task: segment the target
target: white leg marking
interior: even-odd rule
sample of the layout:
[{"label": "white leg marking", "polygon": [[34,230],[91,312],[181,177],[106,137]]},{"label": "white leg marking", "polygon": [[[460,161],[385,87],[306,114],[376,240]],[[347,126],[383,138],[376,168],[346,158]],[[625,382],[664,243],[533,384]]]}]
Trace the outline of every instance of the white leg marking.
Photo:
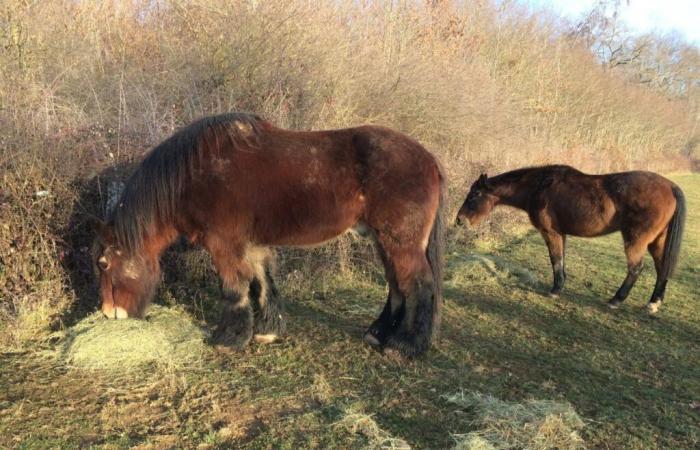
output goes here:
[{"label": "white leg marking", "polygon": [[275,342],[278,338],[279,337],[275,334],[256,334],[254,337],[255,342],[262,344],[266,344]]}]

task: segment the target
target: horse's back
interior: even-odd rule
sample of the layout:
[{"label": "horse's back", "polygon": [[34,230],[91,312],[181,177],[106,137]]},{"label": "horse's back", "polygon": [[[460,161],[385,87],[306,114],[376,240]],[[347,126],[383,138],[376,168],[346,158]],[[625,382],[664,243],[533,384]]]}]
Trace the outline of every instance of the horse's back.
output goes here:
[{"label": "horse's back", "polygon": [[673,191],[674,184],[662,176],[655,173],[644,171],[633,171],[599,175],[590,175],[574,170],[569,171],[565,170],[560,171],[561,176],[552,184],[549,196],[557,217],[558,226],[564,233],[581,236],[596,236],[613,232],[628,227],[633,223],[648,222],[653,225],[667,220],[675,202]]},{"label": "horse's back", "polygon": [[672,194],[674,183],[662,176],[656,173],[647,171],[629,171],[598,176],[603,180],[603,185],[607,193],[618,202],[629,206],[646,207],[669,198]]},{"label": "horse's back", "polygon": [[545,176],[541,196],[543,200],[541,201],[543,210],[541,214],[551,221],[551,227],[562,233],[577,236],[595,236],[609,233],[615,230],[617,209],[613,200],[608,196],[603,188],[601,180],[595,176],[588,175],[577,170],[566,166],[558,166]]},{"label": "horse's back", "polygon": [[668,222],[673,214],[676,206],[676,199],[674,193],[676,186],[673,182],[658,174],[646,171],[631,171],[607,175],[603,178],[606,191],[615,202],[624,222],[628,225],[646,226],[656,228]]},{"label": "horse's back", "polygon": [[[216,229],[218,233],[227,235],[242,234],[263,245],[312,245],[332,238],[361,222],[366,221],[368,215],[390,205],[401,205],[408,201],[418,207],[432,202],[431,191],[434,175],[431,171],[436,165],[432,155],[418,143],[405,135],[386,128],[371,126],[322,131],[300,131],[286,130],[264,123],[251,139],[237,141],[232,145],[209,154],[197,182],[190,191],[188,213],[197,228]],[[405,207],[395,207],[389,212],[395,216],[408,214]]]}]

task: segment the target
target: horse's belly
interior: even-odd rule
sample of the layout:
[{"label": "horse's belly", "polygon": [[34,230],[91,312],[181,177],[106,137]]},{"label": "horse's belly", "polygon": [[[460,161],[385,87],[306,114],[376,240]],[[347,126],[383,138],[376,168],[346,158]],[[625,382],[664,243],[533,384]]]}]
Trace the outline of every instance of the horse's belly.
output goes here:
[{"label": "horse's belly", "polygon": [[579,208],[559,219],[560,231],[569,235],[585,237],[592,237],[604,235],[616,231],[619,227],[617,223],[615,207],[612,203],[605,202],[604,204],[600,205],[591,206],[587,208]]},{"label": "horse's belly", "polygon": [[322,195],[306,199],[300,202],[288,203],[282,208],[259,212],[253,221],[253,228],[252,233],[256,241],[263,245],[313,247],[324,243],[344,233],[358,224],[362,212],[363,200],[362,195],[356,198],[341,200],[334,196],[330,199]]},{"label": "horse's belly", "polygon": [[326,224],[326,226],[319,226],[292,231],[283,232],[263,238],[258,244],[274,246],[284,246],[308,248],[312,248],[320,246],[352,229],[353,224]]}]

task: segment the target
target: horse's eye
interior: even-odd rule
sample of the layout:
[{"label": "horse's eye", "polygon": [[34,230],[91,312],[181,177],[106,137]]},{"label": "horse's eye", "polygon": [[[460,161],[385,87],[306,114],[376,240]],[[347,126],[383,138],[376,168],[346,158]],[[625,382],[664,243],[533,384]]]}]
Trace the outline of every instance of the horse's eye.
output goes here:
[{"label": "horse's eye", "polygon": [[107,259],[103,254],[98,260],[97,262],[98,266],[102,271],[106,271],[109,267],[109,263]]}]

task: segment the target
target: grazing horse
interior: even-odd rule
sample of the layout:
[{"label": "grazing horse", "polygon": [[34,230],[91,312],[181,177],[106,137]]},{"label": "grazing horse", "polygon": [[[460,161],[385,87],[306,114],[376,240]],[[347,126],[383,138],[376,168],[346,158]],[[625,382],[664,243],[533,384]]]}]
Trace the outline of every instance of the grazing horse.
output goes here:
[{"label": "grazing horse", "polygon": [[119,201],[107,222],[100,225],[94,248],[103,313],[110,318],[141,317],[159,279],[159,255],[181,235],[209,252],[222,283],[224,311],[212,337],[215,343],[241,349],[255,336],[264,341],[273,340],[284,325],[270,269],[272,257],[269,247],[308,246],[323,243],[354,228],[372,235],[385,268],[390,293],[382,312],[365,333],[364,340],[371,345],[410,357],[426,352],[438,326],[442,294],[442,237],[443,177],[436,159],[415,140],[387,128],[371,126],[325,131],[294,131],[281,129],[254,115],[233,113],[201,119],[175,133],[152,150],[130,178]]},{"label": "grazing horse", "polygon": [[531,222],[542,235],[548,247],[554,278],[551,295],[557,296],[563,288],[566,276],[564,261],[566,236],[596,237],[621,230],[628,264],[626,279],[608,304],[612,308],[617,308],[625,299],[641,272],[644,254],[648,250],[652,256],[656,267],[657,281],[648,306],[650,313],[656,313],[663,299],[667,282],[678,263],[685,217],[685,199],[680,187],[659,175],[651,172],[637,171],[600,175],[587,175],[569,166],[552,165],[515,170],[490,178],[483,174],[473,184],[457,216],[457,224],[467,218],[471,224],[479,223],[496,205],[505,205],[524,210],[528,213]]}]

